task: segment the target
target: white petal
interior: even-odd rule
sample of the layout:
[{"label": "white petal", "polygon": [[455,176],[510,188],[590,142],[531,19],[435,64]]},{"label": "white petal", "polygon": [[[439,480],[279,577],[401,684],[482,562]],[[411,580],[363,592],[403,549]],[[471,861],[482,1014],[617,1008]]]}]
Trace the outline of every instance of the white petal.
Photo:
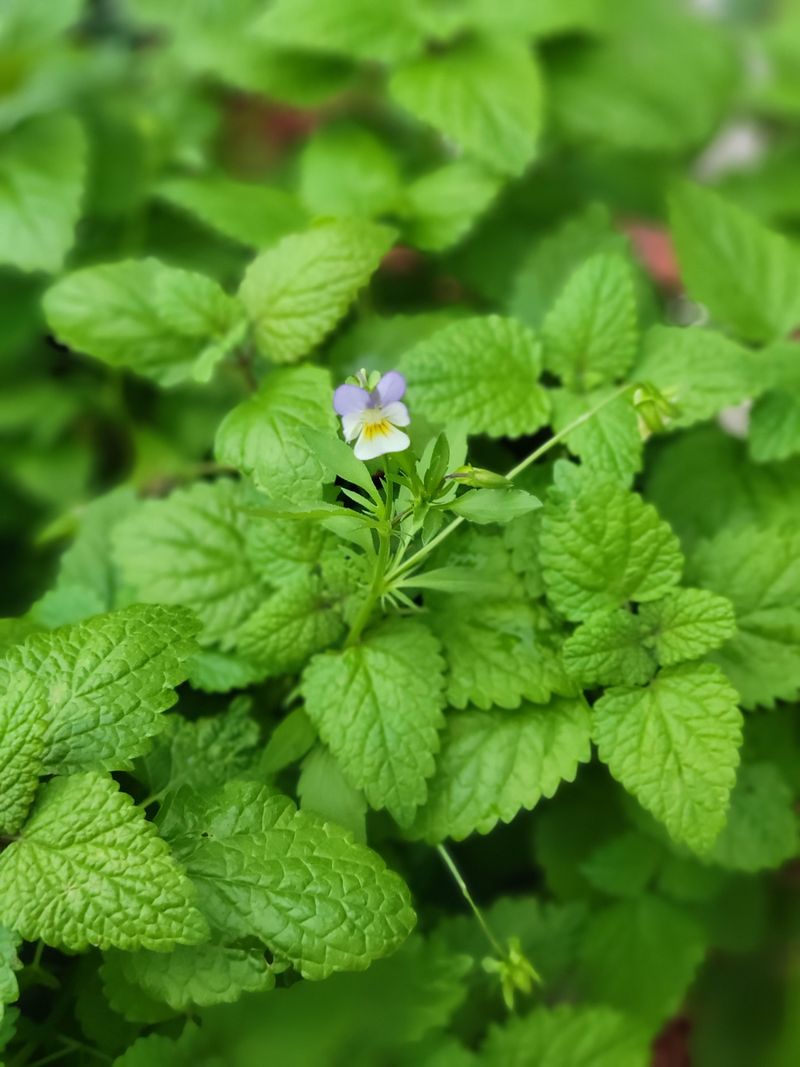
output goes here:
[{"label": "white petal", "polygon": [[409,425],[410,421],[410,417],[406,405],[399,401],[395,401],[382,408],[382,412],[385,418],[394,425],[402,427]]},{"label": "white petal", "polygon": [[357,437],[363,428],[364,421],[362,412],[352,413],[342,416],[342,426],[345,441],[350,442]]},{"label": "white petal", "polygon": [[401,430],[392,427],[385,433],[375,434],[369,440],[363,430],[354,448],[354,454],[358,459],[367,460],[376,458],[387,453],[403,451],[410,445],[410,438]]}]

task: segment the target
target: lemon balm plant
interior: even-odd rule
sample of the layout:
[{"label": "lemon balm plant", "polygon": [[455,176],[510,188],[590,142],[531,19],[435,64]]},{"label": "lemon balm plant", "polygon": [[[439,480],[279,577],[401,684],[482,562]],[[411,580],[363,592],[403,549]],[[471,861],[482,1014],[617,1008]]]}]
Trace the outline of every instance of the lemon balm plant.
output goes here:
[{"label": "lemon balm plant", "polygon": [[715,15],[671,0],[567,0],[497,4],[476,0],[183,0],[7,0],[0,4],[0,401],[4,615],[0,631],[0,1048],[7,1067],[65,1064],[252,1066],[272,1059],[305,1065],[645,1067],[653,1063],[783,1067],[798,1062],[797,900],[800,653],[800,382],[796,330],[800,327],[798,11],[795,4],[720,4]]}]

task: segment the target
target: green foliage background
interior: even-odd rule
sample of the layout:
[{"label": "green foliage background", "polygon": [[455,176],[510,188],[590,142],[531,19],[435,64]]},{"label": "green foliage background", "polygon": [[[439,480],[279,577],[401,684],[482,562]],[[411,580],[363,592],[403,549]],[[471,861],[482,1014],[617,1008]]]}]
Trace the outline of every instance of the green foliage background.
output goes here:
[{"label": "green foliage background", "polygon": [[[256,1065],[623,1067],[788,1067],[800,1062],[800,905],[798,901],[800,622],[800,5],[794,0],[395,0],[0,0],[0,694],[0,1046],[5,1064]],[[339,439],[331,391],[359,368],[406,375],[413,460],[362,464]],[[485,473],[463,488],[444,476],[468,462]]]}]

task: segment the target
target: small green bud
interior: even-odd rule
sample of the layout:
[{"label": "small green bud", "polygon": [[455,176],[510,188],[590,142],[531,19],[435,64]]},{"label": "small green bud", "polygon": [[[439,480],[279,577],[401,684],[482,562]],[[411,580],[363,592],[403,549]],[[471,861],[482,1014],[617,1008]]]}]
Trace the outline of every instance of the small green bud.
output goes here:
[{"label": "small green bud", "polygon": [[541,984],[542,979],[531,963],[523,953],[518,938],[510,938],[507,943],[507,956],[503,959],[488,957],[482,961],[483,969],[488,973],[497,974],[499,978],[504,1002],[509,1011],[513,1011],[516,992],[530,996],[535,985]]},{"label": "small green bud", "polygon": [[453,480],[465,485],[477,488],[508,488],[513,484],[504,476],[488,470],[474,467],[469,463],[446,475],[447,480]]},{"label": "small green bud", "polygon": [[635,388],[633,395],[633,404],[638,416],[639,430],[644,441],[652,434],[664,432],[679,414],[679,408],[674,402],[674,397],[658,389],[650,383],[643,383]]}]

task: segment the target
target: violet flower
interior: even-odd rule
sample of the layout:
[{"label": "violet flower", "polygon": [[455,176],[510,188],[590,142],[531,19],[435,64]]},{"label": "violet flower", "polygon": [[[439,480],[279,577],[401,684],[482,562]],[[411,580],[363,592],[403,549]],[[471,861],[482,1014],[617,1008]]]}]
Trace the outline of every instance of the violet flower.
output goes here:
[{"label": "violet flower", "polygon": [[334,409],[341,418],[344,437],[348,443],[355,440],[354,455],[361,460],[370,460],[385,454],[404,451],[410,444],[409,436],[398,427],[408,426],[410,419],[406,405],[400,401],[406,390],[406,381],[400,373],[391,371],[379,378],[372,388],[366,372],[362,370],[356,377],[358,384],[348,383],[340,386],[334,391],[333,403]]}]

